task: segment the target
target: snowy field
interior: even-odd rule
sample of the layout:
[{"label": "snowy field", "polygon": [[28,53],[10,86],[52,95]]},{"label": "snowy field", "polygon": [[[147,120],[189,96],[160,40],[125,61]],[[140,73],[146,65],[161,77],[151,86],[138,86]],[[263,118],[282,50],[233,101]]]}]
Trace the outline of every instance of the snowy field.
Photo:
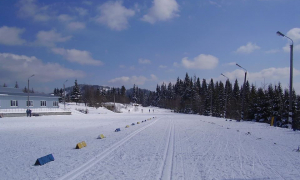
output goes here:
[{"label": "snowy field", "polygon": [[[1,155],[0,168],[0,179],[7,180],[34,179],[50,179],[69,180],[73,179],[86,180],[116,179],[125,180],[156,180],[160,179],[167,180],[171,179],[178,180],[261,180],[267,179],[274,180],[300,180],[300,154],[297,150],[300,143],[300,131],[271,127],[267,124],[248,122],[225,121],[225,119],[194,115],[176,114],[168,110],[153,108],[143,108],[143,113],[138,109],[128,107],[131,111],[127,109],[121,109],[122,113],[114,113],[102,108],[97,109],[89,108],[89,114],[80,113],[74,109],[85,109],[85,106],[67,105],[74,115],[66,116],[53,116],[6,118],[0,118],[0,151]],[[48,154],[53,154],[55,160],[42,166],[34,166],[36,159]],[[84,140],[88,146],[81,149],[75,149],[76,144]],[[101,134],[105,134],[106,139],[96,139]],[[117,128],[121,128],[121,132],[113,132]],[[130,125],[129,129],[124,127]],[[145,122],[141,122],[150,118]]]}]

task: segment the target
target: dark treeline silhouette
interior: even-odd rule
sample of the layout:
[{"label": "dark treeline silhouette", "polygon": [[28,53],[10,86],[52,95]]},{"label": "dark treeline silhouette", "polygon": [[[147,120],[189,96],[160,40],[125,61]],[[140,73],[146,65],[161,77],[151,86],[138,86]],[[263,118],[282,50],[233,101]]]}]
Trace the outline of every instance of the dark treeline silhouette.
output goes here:
[{"label": "dark treeline silhouette", "polygon": [[[156,92],[138,88],[135,84],[131,89],[127,90],[123,85],[121,88],[102,89],[87,85],[82,88],[83,93],[81,94],[76,81],[71,94],[66,97],[67,101],[82,102],[91,107],[100,107],[105,102],[128,103],[130,102],[140,104],[143,106],[155,106],[170,109],[175,112],[182,113],[195,114],[218,117],[224,117],[237,120],[241,120],[242,106],[244,100],[244,120],[254,120],[264,122],[269,122],[271,117],[276,117],[278,127],[287,123],[289,107],[289,89],[283,89],[280,83],[274,85],[270,84],[267,86],[257,88],[256,86],[246,81],[244,90],[242,85],[239,85],[237,79],[232,84],[228,79],[225,82],[219,81],[214,82],[212,78],[208,81],[195,76],[190,78],[187,72],[183,80],[178,77],[175,84],[170,83],[166,84],[157,85]],[[293,90],[293,126],[299,129],[300,109],[300,97]],[[56,94],[62,95],[61,90],[55,89]]]},{"label": "dark treeline silhouette", "polygon": [[[280,83],[274,86],[270,84],[266,87],[261,87],[257,88],[254,84],[250,85],[247,80],[245,84],[245,92],[242,85],[241,87],[236,79],[233,84],[228,80],[224,83],[220,81],[213,82],[213,78],[209,81],[195,77],[189,77],[187,72],[184,79],[177,78],[175,85],[171,83],[167,84],[157,85],[156,92],[149,92],[148,98],[144,105],[151,105],[174,110],[175,112],[184,113],[197,114],[218,117],[224,117],[226,112],[226,118],[240,120],[242,111],[242,98],[244,98],[244,120],[253,120],[266,122],[270,120],[270,117],[276,117],[279,123],[287,123],[289,104],[289,92],[287,88],[283,90]],[[293,91],[293,119],[295,124],[298,124],[300,111],[300,97],[296,95],[295,91]],[[242,95],[244,91],[246,95]]]}]

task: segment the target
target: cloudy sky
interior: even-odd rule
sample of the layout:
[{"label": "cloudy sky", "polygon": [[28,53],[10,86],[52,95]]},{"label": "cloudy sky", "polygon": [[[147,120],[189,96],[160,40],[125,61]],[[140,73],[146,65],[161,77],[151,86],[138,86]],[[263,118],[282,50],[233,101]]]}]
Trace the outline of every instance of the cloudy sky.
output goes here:
[{"label": "cloudy sky", "polygon": [[36,90],[43,92],[51,92],[56,87],[61,88],[67,79],[66,87],[73,85],[76,78],[79,83],[103,85],[131,88],[135,84],[142,88],[154,90],[157,84],[175,82],[177,77],[184,78],[186,71],[189,75],[207,79],[212,78],[216,81],[226,81],[221,72],[233,81],[237,78],[242,85],[245,71],[234,64],[238,63],[248,71],[247,79],[258,87],[270,84],[276,84],[280,81],[285,89],[289,87],[289,50],[290,40],[277,36],[275,32],[280,31],[294,40],[294,88],[300,94],[300,25],[299,0],[153,0],[50,0],[0,0],[0,85],[14,86],[16,80],[22,88],[26,86],[28,77],[35,74],[30,80],[31,86]]}]

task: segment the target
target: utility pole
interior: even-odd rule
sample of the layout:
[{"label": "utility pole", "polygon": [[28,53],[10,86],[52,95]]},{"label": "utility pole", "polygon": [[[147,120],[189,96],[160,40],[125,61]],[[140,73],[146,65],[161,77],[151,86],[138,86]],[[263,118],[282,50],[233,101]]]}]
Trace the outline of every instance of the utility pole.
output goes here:
[{"label": "utility pole", "polygon": [[64,89],[64,111],[65,109],[65,102],[66,96],[65,87],[65,83],[69,80],[67,80],[63,83]]},{"label": "utility pole", "polygon": [[242,104],[241,121],[242,120],[244,120],[244,105],[245,93],[246,91],[245,90],[246,78],[247,74],[247,70],[239,65],[240,64],[236,64],[237,66],[245,70],[245,74],[243,88]]},{"label": "utility pole", "polygon": [[30,92],[29,87],[29,79],[34,76],[34,74],[32,75],[28,78],[28,87],[27,91],[28,95],[27,108],[29,109],[30,104],[29,99],[29,90]]},{"label": "utility pole", "polygon": [[224,116],[224,118],[226,118],[227,108],[227,101],[228,97],[226,85],[227,83],[228,80],[229,82],[229,78],[227,77],[223,74],[221,72],[221,75],[225,77],[226,78],[227,78],[227,80],[224,87],[225,87],[225,98],[226,96],[225,103]]},{"label": "utility pole", "polygon": [[289,98],[289,114],[288,121],[292,123],[292,128],[295,130],[296,127],[295,126],[292,118],[293,114],[292,109],[292,95],[293,91],[292,93],[293,85],[293,40],[289,37],[285,35],[279,31],[277,31],[277,35],[288,38],[290,41],[291,39],[290,52],[290,81]]}]

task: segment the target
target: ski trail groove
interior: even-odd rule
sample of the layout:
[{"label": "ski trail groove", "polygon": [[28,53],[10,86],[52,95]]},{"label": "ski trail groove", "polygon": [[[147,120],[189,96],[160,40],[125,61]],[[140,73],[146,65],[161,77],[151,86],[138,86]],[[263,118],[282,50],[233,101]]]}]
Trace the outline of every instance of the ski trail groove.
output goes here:
[{"label": "ski trail groove", "polygon": [[[163,135],[160,140],[159,146],[157,147],[153,157],[154,159],[157,155],[158,157],[159,151],[159,149],[164,146]],[[141,179],[143,180],[147,179],[149,173],[150,173],[152,166],[153,168],[154,162],[155,161],[152,161],[145,174],[143,178]],[[164,135],[169,133],[168,132],[168,130],[166,127],[164,134]]]},{"label": "ski trail groove", "polygon": [[175,146],[174,145],[174,136],[175,138],[174,131],[174,125],[173,120],[169,120],[171,121],[170,129],[168,137],[168,141],[167,142],[165,151],[164,156],[164,160],[163,164],[161,168],[160,175],[160,180],[167,180],[172,179],[172,171],[173,167],[174,151]]},{"label": "ski trail groove", "polygon": [[160,119],[157,119],[149,124],[135,131],[121,140],[115,143],[110,147],[105,150],[101,153],[96,156],[80,166],[66,174],[58,179],[59,180],[72,180],[78,177],[83,173],[105,158],[106,157],[119,147],[125,143],[139,133],[155,123]]}]

